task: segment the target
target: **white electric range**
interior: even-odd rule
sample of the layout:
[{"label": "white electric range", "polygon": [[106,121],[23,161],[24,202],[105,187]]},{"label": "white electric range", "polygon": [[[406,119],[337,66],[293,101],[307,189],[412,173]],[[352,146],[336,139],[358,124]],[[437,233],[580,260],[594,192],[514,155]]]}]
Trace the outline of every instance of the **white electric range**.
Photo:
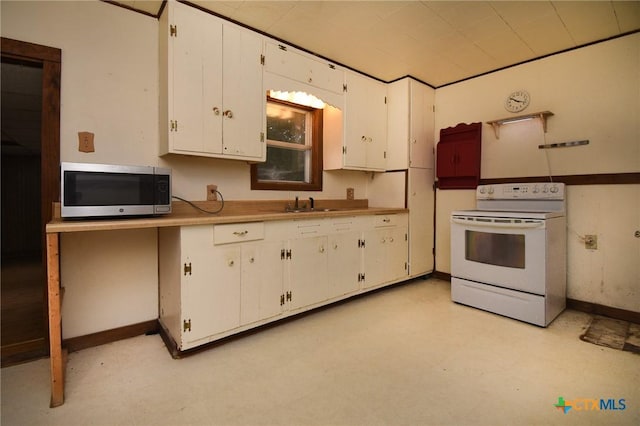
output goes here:
[{"label": "white electric range", "polygon": [[477,210],[454,211],[451,215],[451,287],[453,301],[545,327],[566,307],[566,204],[564,183],[542,183],[481,185],[476,189]]}]

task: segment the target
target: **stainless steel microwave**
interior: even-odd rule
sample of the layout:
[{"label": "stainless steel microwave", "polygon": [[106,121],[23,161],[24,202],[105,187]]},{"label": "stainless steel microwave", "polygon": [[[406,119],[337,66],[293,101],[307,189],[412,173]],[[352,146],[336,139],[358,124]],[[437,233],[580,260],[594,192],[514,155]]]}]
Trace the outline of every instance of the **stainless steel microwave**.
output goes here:
[{"label": "stainless steel microwave", "polygon": [[171,212],[171,169],[148,166],[135,166],[100,164],[62,162],[61,167],[61,216],[65,218],[106,217],[150,215],[166,214]]}]

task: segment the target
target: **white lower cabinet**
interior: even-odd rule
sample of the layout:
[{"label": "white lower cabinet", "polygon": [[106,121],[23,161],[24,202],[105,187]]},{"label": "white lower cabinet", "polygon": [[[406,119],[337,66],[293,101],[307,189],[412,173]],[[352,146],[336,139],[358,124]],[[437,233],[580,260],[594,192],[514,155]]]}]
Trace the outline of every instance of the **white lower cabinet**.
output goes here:
[{"label": "white lower cabinet", "polygon": [[288,310],[296,310],[321,303],[328,298],[327,254],[327,235],[320,236],[306,237],[293,239],[288,242],[289,251],[287,257],[288,282],[286,286],[288,290],[286,296]]},{"label": "white lower cabinet", "polygon": [[159,228],[159,241],[160,322],[179,352],[291,315],[389,283],[400,281],[407,277],[407,214],[386,215],[212,225],[199,225]]},{"label": "white lower cabinet", "polygon": [[284,265],[281,258],[283,245],[282,241],[264,241],[257,243],[246,243],[242,245],[241,255],[242,259],[241,272],[241,325],[251,324],[269,318],[279,316],[282,312],[281,296],[283,292]]},{"label": "white lower cabinet", "polygon": [[328,237],[328,274],[329,278],[328,285],[328,298],[335,298],[354,293],[359,290],[360,283],[362,280],[362,249],[361,245],[362,237],[362,218],[354,217],[332,219],[330,233]]},{"label": "white lower cabinet", "polygon": [[240,281],[241,271],[240,267],[241,255],[240,246],[213,247],[213,227],[209,225],[165,228],[159,229],[159,274],[160,296],[160,320],[174,340],[178,349],[185,350],[207,342],[209,337],[238,327],[240,323],[240,304],[241,294]]},{"label": "white lower cabinet", "polygon": [[364,266],[365,276],[363,287],[368,288],[405,278],[408,274],[408,230],[407,215],[384,215],[374,216],[374,228],[364,232]]}]

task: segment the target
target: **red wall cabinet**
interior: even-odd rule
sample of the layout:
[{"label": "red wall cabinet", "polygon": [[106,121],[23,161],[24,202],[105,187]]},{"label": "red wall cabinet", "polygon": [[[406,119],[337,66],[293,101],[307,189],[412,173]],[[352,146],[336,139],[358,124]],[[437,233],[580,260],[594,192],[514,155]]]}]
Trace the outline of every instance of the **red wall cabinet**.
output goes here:
[{"label": "red wall cabinet", "polygon": [[437,153],[436,170],[438,181],[438,188],[443,189],[476,189],[480,179],[482,123],[475,123],[467,124],[461,123],[455,126],[440,130],[440,140],[437,146]]}]

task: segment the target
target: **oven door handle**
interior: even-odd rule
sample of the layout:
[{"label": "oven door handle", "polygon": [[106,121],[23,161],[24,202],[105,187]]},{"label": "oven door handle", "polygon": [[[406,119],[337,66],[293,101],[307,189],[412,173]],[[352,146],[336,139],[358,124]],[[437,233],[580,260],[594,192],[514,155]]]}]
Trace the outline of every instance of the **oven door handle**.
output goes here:
[{"label": "oven door handle", "polygon": [[544,221],[536,221],[520,222],[506,221],[496,222],[490,219],[485,221],[485,220],[478,221],[476,220],[467,220],[453,217],[451,222],[458,224],[470,226],[470,225],[474,225],[479,227],[498,228],[521,229],[529,229],[543,227],[544,225]]}]

